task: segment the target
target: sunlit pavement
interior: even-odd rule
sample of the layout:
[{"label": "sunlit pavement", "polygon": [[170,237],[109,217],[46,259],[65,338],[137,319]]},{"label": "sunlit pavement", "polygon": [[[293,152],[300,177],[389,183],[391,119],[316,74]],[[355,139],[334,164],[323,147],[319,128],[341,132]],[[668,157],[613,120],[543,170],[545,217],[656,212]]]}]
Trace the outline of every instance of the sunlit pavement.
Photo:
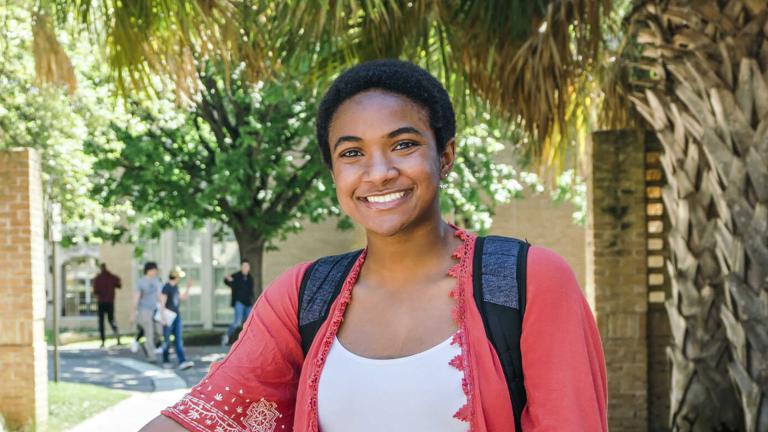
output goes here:
[{"label": "sunlit pavement", "polygon": [[159,414],[162,409],[178,400],[185,394],[186,389],[146,393],[136,393],[131,397],[103,411],[67,431],[70,432],[100,432],[104,431],[115,432],[135,432]]},{"label": "sunlit pavement", "polygon": [[[92,384],[116,389],[132,391],[147,392],[154,392],[151,379],[132,369],[110,360],[126,358],[144,362],[145,358],[141,352],[135,353],[130,352],[127,345],[105,349],[75,349],[64,347],[60,350],[60,377],[62,381]],[[229,349],[218,346],[204,346],[200,347],[185,347],[186,357],[194,362],[194,367],[181,371],[175,368],[177,364],[171,352],[172,369],[189,387],[193,386],[205,376],[212,362],[221,360]],[[49,379],[53,380],[53,352],[49,346],[48,355],[48,371]]]},{"label": "sunlit pavement", "polygon": [[[211,363],[223,358],[228,348],[218,346],[196,347],[185,347],[187,358],[194,362],[194,367],[183,371],[173,368],[165,368],[146,362],[143,353],[131,353],[127,346],[119,346],[106,349],[63,347],[60,351],[60,379],[64,381],[91,384],[133,392],[131,397],[92,417],[69,431],[76,432],[84,432],[109,430],[110,432],[135,431],[159,414],[160,410],[181,398],[188,388],[196,384],[205,376]],[[49,378],[53,377],[53,352],[49,347]],[[173,353],[170,360],[176,365]]]},{"label": "sunlit pavement", "polygon": [[[116,389],[140,392],[153,392],[154,388],[151,378],[135,370],[107,360],[112,357],[117,357],[115,353],[90,349],[79,349],[75,350],[60,350],[60,381],[90,384]],[[52,350],[49,349],[49,355],[48,370],[49,380],[53,380],[54,375]]]}]

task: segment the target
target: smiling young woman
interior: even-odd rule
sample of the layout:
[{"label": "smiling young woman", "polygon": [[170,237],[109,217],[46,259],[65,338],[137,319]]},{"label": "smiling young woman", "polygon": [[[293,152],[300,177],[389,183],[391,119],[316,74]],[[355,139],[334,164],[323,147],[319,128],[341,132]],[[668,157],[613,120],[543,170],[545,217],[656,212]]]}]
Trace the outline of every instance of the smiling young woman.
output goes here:
[{"label": "smiling young woman", "polygon": [[[509,379],[493,343],[473,291],[477,260],[473,259],[477,237],[444,221],[439,210],[439,186],[455,162],[455,118],[447,93],[435,78],[413,64],[390,59],[360,64],[342,74],[328,90],[320,106],[317,121],[317,142],[333,176],[340,206],[366,232],[367,248],[352,256],[333,296],[329,297],[309,341],[306,336],[307,319],[302,313],[311,313],[317,294],[303,292],[314,274],[313,263],[302,263],[285,272],[264,291],[233,349],[186,396],[145,427],[144,431],[319,431],[515,431],[516,425],[525,431],[606,431],[606,380],[603,353],[594,319],[567,263],[555,253],[533,245],[527,251],[527,264],[521,271],[526,294],[519,345],[525,396],[519,410],[513,410]],[[316,292],[334,292],[332,286]]]}]

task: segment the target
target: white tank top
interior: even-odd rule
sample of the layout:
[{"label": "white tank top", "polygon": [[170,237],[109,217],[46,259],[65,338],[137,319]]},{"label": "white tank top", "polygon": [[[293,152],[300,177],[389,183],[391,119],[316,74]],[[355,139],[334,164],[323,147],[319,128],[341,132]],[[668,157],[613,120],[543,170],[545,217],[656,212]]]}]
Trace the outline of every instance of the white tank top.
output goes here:
[{"label": "white tank top", "polygon": [[393,359],[372,359],[359,356],[349,351],[335,337],[320,378],[318,392],[318,413],[321,432],[350,432],[419,431],[464,432],[468,430],[468,424],[452,416],[467,402],[461,384],[463,373],[448,363],[460,352],[460,346],[451,344],[452,337],[442,343],[425,351],[410,356]]}]

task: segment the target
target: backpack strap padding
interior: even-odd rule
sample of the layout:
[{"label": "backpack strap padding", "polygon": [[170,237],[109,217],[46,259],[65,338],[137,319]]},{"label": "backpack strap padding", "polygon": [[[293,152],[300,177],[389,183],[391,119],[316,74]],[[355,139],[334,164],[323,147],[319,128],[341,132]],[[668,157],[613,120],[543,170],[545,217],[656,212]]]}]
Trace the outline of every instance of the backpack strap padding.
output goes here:
[{"label": "backpack strap padding", "polygon": [[473,282],[475,302],[480,311],[487,336],[493,345],[498,356],[507,382],[517,431],[521,430],[520,418],[527,399],[524,384],[520,340],[522,332],[522,323],[525,304],[525,287],[528,243],[516,239],[496,236],[478,237],[475,245]]},{"label": "backpack strap padding", "polygon": [[299,290],[299,302],[298,319],[302,348],[306,355],[318,330],[326,319],[331,305],[340,292],[342,286],[353,265],[362,252],[363,249],[339,255],[324,257],[317,260],[305,271]]},{"label": "backpack strap padding", "polygon": [[520,284],[517,277],[518,269],[518,256],[521,251],[522,242],[516,239],[494,236],[485,237],[481,250],[482,252],[480,271],[481,283],[484,302],[488,302],[518,310],[522,310],[520,302]]}]

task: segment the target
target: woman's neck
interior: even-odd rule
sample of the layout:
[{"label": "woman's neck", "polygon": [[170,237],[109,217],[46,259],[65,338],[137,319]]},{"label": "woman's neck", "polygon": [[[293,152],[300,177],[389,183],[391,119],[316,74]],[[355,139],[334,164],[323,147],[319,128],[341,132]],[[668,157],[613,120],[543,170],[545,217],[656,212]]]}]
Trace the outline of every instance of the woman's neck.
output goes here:
[{"label": "woman's neck", "polygon": [[392,283],[397,283],[403,280],[409,280],[434,277],[445,273],[447,264],[450,264],[450,255],[458,242],[454,235],[455,229],[439,217],[434,220],[395,236],[381,236],[371,233],[367,234],[368,249],[363,272],[377,280],[384,277]]}]

